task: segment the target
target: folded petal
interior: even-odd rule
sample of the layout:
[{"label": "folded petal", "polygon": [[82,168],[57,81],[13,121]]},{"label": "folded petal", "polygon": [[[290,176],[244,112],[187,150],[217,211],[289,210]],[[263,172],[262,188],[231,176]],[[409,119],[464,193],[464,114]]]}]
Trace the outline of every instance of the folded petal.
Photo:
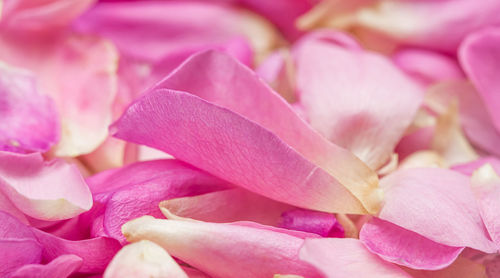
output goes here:
[{"label": "folded petal", "polygon": [[40,264],[28,264],[21,267],[16,270],[10,277],[15,278],[31,278],[45,277],[60,278],[64,278],[68,277],[75,272],[80,268],[83,262],[82,258],[71,254],[66,255],[62,255],[49,262],[50,263],[44,265]]},{"label": "folded petal", "polygon": [[311,34],[297,43],[293,52],[295,64],[296,89],[298,93],[298,101],[305,110],[306,116],[311,125],[323,135],[335,144],[350,150],[373,169],[377,169],[388,161],[396,145],[413,119],[423,98],[423,94],[416,84],[386,58],[376,53],[362,50],[353,39],[342,33],[324,31]]},{"label": "folded petal", "polygon": [[45,162],[40,154],[28,154],[28,155],[5,152],[0,152],[0,191],[20,210],[24,213],[34,218],[42,220],[58,220],[71,218],[88,210],[92,207],[92,196],[88,187],[76,166],[68,164],[61,160],[54,160],[49,162]]},{"label": "folded petal", "polygon": [[333,214],[326,213],[301,209],[293,209],[283,213],[279,226],[283,228],[313,233],[317,234],[324,237],[344,237],[344,230]]},{"label": "folded petal", "polygon": [[[460,47],[459,57],[462,66],[470,79],[476,88],[480,96],[483,101],[495,127],[500,133],[500,93],[500,80],[496,77],[500,75],[500,28],[488,28],[469,35],[463,42]],[[497,2],[497,6],[500,6]]]},{"label": "folded petal", "polygon": [[275,274],[296,274],[308,277],[319,277],[318,273],[312,268],[299,260],[298,255],[299,249],[302,244],[303,239],[287,234],[259,228],[236,225],[173,220],[156,219],[150,216],[144,216],[127,223],[121,228],[129,241],[134,242],[146,239],[154,242],[162,247],[170,254],[214,277],[236,277],[243,273],[247,276],[262,277],[271,277]]},{"label": "folded petal", "polygon": [[360,240],[372,253],[376,254],[387,261],[406,266],[415,269],[435,270],[444,268],[453,263],[465,247],[453,247],[437,243],[414,232],[405,229],[386,221],[375,218],[364,224],[360,232]]},{"label": "folded petal", "polygon": [[407,278],[412,277],[399,268],[381,259],[376,255],[369,252],[359,240],[353,239],[321,238],[323,239],[306,239],[300,251],[300,258],[314,266],[323,273],[326,277],[332,278],[351,277],[364,277],[368,275],[375,278],[401,278]]},{"label": "folded petal", "polygon": [[10,67],[0,62],[0,89],[2,92],[0,95],[0,117],[2,120],[0,123],[0,150],[5,150],[19,152],[31,152],[35,151],[42,152],[48,151],[50,147],[58,141],[59,137],[59,126],[58,115],[52,99],[48,96],[40,95],[37,91],[34,77],[30,72]]},{"label": "folded petal", "polygon": [[363,213],[377,211],[380,201],[376,174],[346,150],[329,143],[305,124],[287,103],[268,87],[252,72],[226,55],[211,50],[194,55],[171,75],[159,83],[138,100],[132,104],[124,114],[112,127],[115,137],[157,148],[228,181],[269,198],[303,207],[331,212],[350,212]]},{"label": "folded petal", "polygon": [[294,207],[272,200],[240,188],[232,188],[193,196],[183,197],[166,200],[160,203],[160,208],[163,214],[169,219],[181,219],[188,218],[203,221],[219,223],[241,221],[251,221],[267,225],[277,225],[280,219],[282,213]]}]

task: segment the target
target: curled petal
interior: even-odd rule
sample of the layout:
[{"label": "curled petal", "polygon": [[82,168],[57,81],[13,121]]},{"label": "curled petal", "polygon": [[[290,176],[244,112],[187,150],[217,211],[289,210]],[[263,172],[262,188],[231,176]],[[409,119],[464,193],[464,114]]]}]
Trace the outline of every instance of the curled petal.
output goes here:
[{"label": "curled petal", "polygon": [[263,277],[271,277],[275,274],[296,274],[309,277],[320,277],[317,272],[298,258],[298,251],[304,239],[287,234],[271,230],[238,225],[172,220],[156,219],[150,216],[144,216],[126,223],[122,228],[123,232],[129,241],[133,242],[145,239],[152,241],[164,248],[168,253],[197,268],[211,276],[218,277],[235,277],[244,272],[247,276]]},{"label": "curled petal", "polygon": [[125,113],[112,127],[116,137],[157,148],[215,175],[247,189],[273,199],[303,207],[332,212],[354,212],[359,213],[376,212],[380,204],[380,198],[376,174],[346,150],[329,143],[305,124],[286,102],[268,87],[252,72],[228,56],[219,52],[209,51],[194,55],[171,75],[156,85],[140,99],[133,103]]},{"label": "curled petal", "polygon": [[282,218],[280,222],[280,227],[295,230],[313,233],[317,234],[324,237],[344,237],[344,230],[333,214],[321,212],[299,209],[293,209],[283,213]]},{"label": "curled petal", "polygon": [[368,273],[370,277],[379,278],[410,278],[411,276],[407,274],[400,268],[381,259],[376,255],[369,252],[359,240],[353,239],[321,238],[323,239],[306,239],[300,251],[300,258],[314,266],[319,270],[327,277],[331,278],[352,277],[365,277]]},{"label": "curled petal", "polygon": [[28,264],[21,267],[16,270],[10,277],[15,278],[34,278],[43,277],[64,278],[68,277],[73,273],[77,271],[81,266],[83,262],[82,258],[71,254],[62,255],[49,262],[50,263],[44,265],[40,264]]},{"label": "curled petal", "polygon": [[71,218],[88,210],[92,207],[92,196],[88,187],[76,166],[68,164],[61,160],[54,160],[49,162],[45,162],[40,154],[30,154],[26,155],[4,152],[0,152],[0,190],[16,207],[24,213],[34,218],[42,220],[58,220]]},{"label": "curled petal", "polygon": [[170,255],[161,247],[153,242],[146,240],[142,240],[123,247],[119,252],[118,252],[108,266],[103,276],[105,278],[133,277],[144,278],[150,277],[161,278],[175,277],[182,278],[189,278],[186,274]]}]

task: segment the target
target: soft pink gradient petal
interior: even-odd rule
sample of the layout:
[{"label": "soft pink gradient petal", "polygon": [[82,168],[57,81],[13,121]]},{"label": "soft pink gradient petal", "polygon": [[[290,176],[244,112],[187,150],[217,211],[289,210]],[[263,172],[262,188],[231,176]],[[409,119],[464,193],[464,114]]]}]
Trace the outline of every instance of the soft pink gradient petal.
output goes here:
[{"label": "soft pink gradient petal", "polygon": [[360,241],[373,253],[378,255],[386,261],[406,266],[415,269],[435,270],[444,268],[453,263],[464,248],[465,247],[453,247],[437,243],[427,238],[386,221],[375,218],[364,224],[360,232]]},{"label": "soft pink gradient petal", "polygon": [[76,166],[68,164],[61,160],[54,160],[49,162],[45,162],[40,154],[18,154],[6,152],[0,152],[0,191],[20,210],[24,213],[34,218],[42,220],[58,220],[71,218],[80,214],[88,210],[92,207],[92,196],[88,187]]},{"label": "soft pink gradient petal", "polygon": [[[500,27],[488,28],[472,34],[467,37],[460,46],[459,58],[462,65],[469,78],[475,86],[489,113],[493,123],[497,130],[500,131],[500,79],[497,77],[500,76]],[[500,7],[500,3],[496,4]]]},{"label": "soft pink gradient petal", "polygon": [[48,263],[44,265],[40,264],[28,264],[21,267],[16,270],[10,277],[13,278],[39,278],[43,277],[60,278],[65,278],[76,272],[81,266],[83,262],[82,258],[71,254],[66,255],[62,255],[56,258]]},{"label": "soft pink gradient petal", "polygon": [[334,278],[355,277],[365,277],[367,276],[375,278],[410,278],[411,276],[398,267],[383,260],[376,255],[369,252],[359,240],[353,239],[321,238],[323,239],[306,239],[300,251],[300,258],[314,266],[323,273],[324,277]]},{"label": "soft pink gradient petal", "polygon": [[321,31],[309,35],[298,42],[292,54],[295,62],[296,89],[299,102],[305,111],[306,116],[310,124],[330,141],[351,151],[373,169],[377,169],[387,162],[396,145],[413,119],[423,99],[423,93],[417,85],[400,70],[387,58],[374,52],[364,51],[358,46],[356,42],[345,34],[331,31]]},{"label": "soft pink gradient petal", "polygon": [[52,31],[55,29],[63,27],[68,24],[96,1],[94,0],[81,0],[77,1],[57,0],[25,0],[21,1],[15,0],[4,0],[2,10],[2,19],[0,27],[12,31]]},{"label": "soft pink gradient petal", "polygon": [[186,274],[171,256],[160,246],[148,240],[142,240],[123,247],[115,256],[106,269],[103,278],[114,278],[129,277],[146,278],[150,277],[165,278],[189,278]]},{"label": "soft pink gradient petal", "polygon": [[379,218],[425,237],[440,244],[457,247],[469,247],[486,252],[496,252],[496,246],[490,239],[479,214],[479,210],[471,190],[468,177],[451,170],[436,168],[411,168],[397,171],[381,179],[381,186],[385,193],[385,203],[378,216]]},{"label": "soft pink gradient petal", "polygon": [[344,237],[344,230],[333,214],[322,212],[300,209],[293,209],[287,211],[282,214],[279,226],[283,228],[318,234],[323,237]]},{"label": "soft pink gradient petal", "polygon": [[43,261],[51,261],[62,255],[69,254],[75,255],[83,259],[83,263],[77,272],[81,273],[99,273],[103,272],[105,268],[115,254],[121,247],[118,241],[110,238],[100,237],[90,239],[75,241],[66,240],[45,232],[33,228],[32,230],[38,241],[44,248],[42,254]]},{"label": "soft pink gradient petal", "polygon": [[498,175],[500,175],[500,159],[499,159],[495,157],[483,157],[472,162],[454,165],[450,168],[452,169],[466,175],[472,175],[474,171],[486,164],[490,164]]},{"label": "soft pink gradient petal", "polygon": [[303,122],[287,103],[261,81],[256,74],[226,55],[218,52],[209,51],[194,55],[168,77],[154,87],[141,98],[132,104],[125,113],[112,127],[116,137],[157,148],[226,180],[267,197],[299,206],[332,212],[354,212],[359,213],[376,212],[380,203],[376,174],[349,152],[328,142]]},{"label": "soft pink gradient petal", "polygon": [[48,95],[55,101],[61,120],[61,138],[53,151],[56,156],[75,156],[91,152],[99,146],[106,138],[112,114],[111,110],[117,87],[116,73],[118,56],[114,46],[107,41],[91,35],[63,34],[32,36],[21,36],[1,33],[0,44],[0,59],[14,66],[32,70],[37,80],[37,88],[40,93]]},{"label": "soft pink gradient petal", "polygon": [[175,198],[161,202],[160,208],[165,216],[169,219],[189,218],[202,221],[221,223],[227,222],[244,221],[252,221],[267,225],[277,225],[283,212],[293,208],[292,206],[272,200],[240,188],[229,189],[212,192],[194,196]]},{"label": "soft pink gradient petal", "polygon": [[34,77],[30,72],[19,69],[0,63],[0,119],[0,150],[5,150],[19,152],[31,152],[35,151],[44,152],[46,151],[59,140],[60,132],[58,115],[53,101],[50,97],[41,95],[37,91]]},{"label": "soft pink gradient petal", "polygon": [[320,277],[313,268],[298,259],[298,253],[303,239],[291,235],[269,230],[246,226],[214,223],[156,219],[150,216],[145,216],[129,222],[124,225],[122,229],[128,241],[134,242],[145,239],[152,241],[161,246],[170,254],[214,277],[237,277],[241,274],[254,277],[271,277],[275,274],[296,274],[311,277]]}]

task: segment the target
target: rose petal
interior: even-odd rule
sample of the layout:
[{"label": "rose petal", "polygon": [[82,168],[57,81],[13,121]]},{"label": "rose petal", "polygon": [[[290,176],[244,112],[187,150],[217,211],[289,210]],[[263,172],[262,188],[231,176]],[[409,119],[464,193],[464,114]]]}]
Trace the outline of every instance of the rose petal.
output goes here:
[{"label": "rose petal", "polygon": [[396,266],[386,262],[368,251],[359,240],[353,239],[321,238],[323,239],[306,239],[300,251],[300,258],[314,266],[319,270],[327,277],[333,278],[350,277],[364,277],[369,274],[370,277],[381,278],[412,277]]},{"label": "rose petal", "polygon": [[319,277],[318,273],[298,259],[298,252],[303,240],[297,237],[287,234],[265,229],[238,225],[172,220],[156,219],[150,216],[144,216],[126,223],[122,228],[123,232],[129,241],[133,242],[145,239],[152,241],[161,246],[170,254],[214,277],[236,277],[243,272],[246,276],[265,277],[270,277],[279,273],[306,275],[310,277]]},{"label": "rose petal", "polygon": [[455,165],[450,169],[452,169],[466,175],[472,175],[474,171],[475,171],[485,164],[490,164],[493,168],[497,174],[500,174],[500,160],[494,157],[483,157],[472,162],[461,164]]},{"label": "rose petal", "polygon": [[333,214],[326,213],[301,209],[293,209],[283,213],[279,226],[283,228],[313,233],[317,234],[324,237],[344,237],[344,230],[337,220]]},{"label": "rose petal", "polygon": [[28,264],[21,267],[16,270],[10,277],[15,278],[29,278],[31,277],[36,278],[41,277],[64,278],[69,277],[73,273],[77,271],[81,266],[83,262],[82,258],[78,257],[79,256],[68,254],[70,255],[62,255],[56,258],[45,265],[37,264]]},{"label": "rose petal", "polygon": [[296,45],[292,55],[295,61],[295,72],[299,102],[305,110],[308,119],[312,126],[328,139],[338,145],[350,150],[373,169],[377,169],[388,161],[396,145],[411,122],[417,111],[423,98],[423,94],[418,87],[384,56],[375,53],[362,50],[353,39],[341,33],[324,31],[311,34],[303,39]]},{"label": "rose petal", "polygon": [[[132,142],[155,147],[242,187],[276,200],[308,208],[333,212],[337,211],[362,213],[377,211],[381,199],[377,188],[377,178],[374,172],[347,151],[327,142],[311,129],[295,114],[290,106],[272,91],[251,71],[224,54],[208,51],[193,56],[170,76],[158,84],[133,104],[112,127],[115,136]],[[196,94],[204,99],[181,91],[165,90],[177,89]]]},{"label": "rose petal", "polygon": [[153,242],[146,240],[142,240],[123,247],[119,252],[118,252],[108,266],[103,276],[104,278],[123,277],[171,277],[188,278],[186,274],[170,255],[162,248]]},{"label": "rose petal", "polygon": [[58,220],[71,218],[88,210],[92,207],[92,197],[89,189],[82,177],[76,166],[68,164],[60,160],[54,160],[50,162],[45,162],[40,154],[31,154],[25,155],[6,152],[0,152],[0,189],[5,196],[20,210],[24,213],[34,218],[44,220]]}]

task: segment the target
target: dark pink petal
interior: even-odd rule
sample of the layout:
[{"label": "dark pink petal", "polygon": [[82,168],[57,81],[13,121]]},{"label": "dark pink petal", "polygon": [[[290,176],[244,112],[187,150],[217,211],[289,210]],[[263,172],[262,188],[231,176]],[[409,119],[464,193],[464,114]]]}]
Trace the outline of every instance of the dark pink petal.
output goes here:
[{"label": "dark pink petal", "polygon": [[40,154],[18,154],[6,152],[0,152],[0,194],[4,194],[20,211],[36,219],[52,221],[71,218],[88,210],[92,207],[92,196],[88,187],[76,166],[65,163],[63,160],[53,160],[49,162],[44,161]]},{"label": "dark pink petal", "polygon": [[271,277],[275,274],[296,274],[308,277],[320,277],[313,268],[298,259],[298,255],[303,239],[283,233],[252,227],[226,224],[186,221],[156,219],[150,216],[145,216],[126,223],[122,228],[127,240],[134,242],[145,239],[152,241],[164,248],[168,253],[213,277],[237,277],[243,273],[247,276],[258,277]]},{"label": "dark pink petal", "polygon": [[300,209],[293,209],[283,213],[279,226],[283,228],[313,233],[317,234],[324,237],[344,237],[344,230],[333,214],[315,211]]},{"label": "dark pink petal", "polygon": [[[459,58],[464,69],[470,79],[476,88],[488,111],[495,127],[500,131],[500,93],[500,79],[496,77],[500,76],[500,28],[488,28],[469,35],[463,42],[460,47]],[[500,6],[497,2],[497,6]]]},{"label": "dark pink petal", "polygon": [[0,123],[0,150],[20,152],[31,152],[35,151],[42,152],[48,151],[50,147],[58,141],[59,137],[59,124],[57,112],[52,99],[47,96],[40,95],[37,91],[34,76],[30,73],[20,69],[10,68],[4,64],[0,64],[0,118],[2,119]]},{"label": "dark pink petal", "polygon": [[35,229],[32,230],[40,244],[44,247],[42,255],[44,261],[51,261],[62,255],[69,254],[75,255],[83,259],[83,263],[77,272],[86,273],[101,273],[115,254],[122,246],[114,239],[103,237],[99,237],[85,240],[75,241],[66,240],[42,231]]},{"label": "dark pink petal", "polygon": [[73,273],[77,271],[81,266],[83,262],[82,258],[75,255],[67,254],[69,255],[62,255],[56,258],[45,265],[39,264],[28,264],[21,267],[16,270],[10,277],[15,278],[38,278],[43,277],[60,278],[64,278],[68,277]]},{"label": "dark pink petal", "polygon": [[314,266],[323,273],[324,277],[334,278],[353,277],[365,277],[367,276],[375,278],[410,278],[411,276],[398,267],[383,260],[368,251],[359,240],[353,239],[322,238],[320,239],[306,239],[300,251],[300,258]]},{"label": "dark pink petal", "polygon": [[304,109],[309,123],[324,136],[334,143],[351,151],[373,169],[377,169],[388,161],[396,145],[413,119],[423,99],[423,94],[416,84],[401,71],[387,58],[374,52],[362,51],[355,41],[343,33],[323,31],[311,34],[299,41],[292,54],[295,62],[296,89],[298,93],[298,100]]},{"label": "dark pink petal", "polygon": [[372,252],[378,255],[387,261],[406,266],[415,269],[435,270],[444,268],[454,262],[464,247],[453,247],[437,243],[414,232],[405,229],[386,221],[375,218],[363,225],[360,234],[360,241]]},{"label": "dark pink petal", "polygon": [[208,51],[193,56],[166,79],[159,83],[141,98],[131,105],[125,113],[112,127],[116,137],[157,148],[226,180],[267,197],[299,206],[332,212],[354,212],[358,213],[375,212],[380,204],[376,174],[346,150],[329,143],[304,123],[286,102],[270,89],[252,72],[228,56],[214,51]]}]

